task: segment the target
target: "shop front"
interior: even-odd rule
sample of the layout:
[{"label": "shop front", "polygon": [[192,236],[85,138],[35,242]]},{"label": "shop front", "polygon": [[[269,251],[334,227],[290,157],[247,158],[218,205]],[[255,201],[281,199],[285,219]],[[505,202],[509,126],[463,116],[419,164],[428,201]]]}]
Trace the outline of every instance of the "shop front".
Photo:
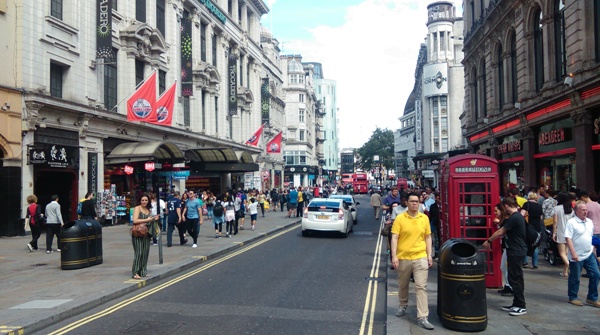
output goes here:
[{"label": "shop front", "polygon": [[576,160],[576,150],[573,129],[574,123],[571,118],[565,118],[540,126],[537,135],[536,152],[534,155],[538,175],[536,179],[538,183],[556,191],[568,191],[577,185]]},{"label": "shop front", "polygon": [[255,162],[255,157],[259,154],[248,150],[237,149],[233,148],[204,148],[189,149],[185,153],[186,160],[189,161],[190,171],[190,176],[186,182],[186,188],[190,189],[194,189],[200,192],[209,190],[215,194],[224,194],[228,188],[233,189],[245,189],[246,175],[249,172],[259,171],[259,166]]},{"label": "shop front", "polygon": [[284,182],[284,187],[296,187],[300,186],[305,187],[310,186],[314,186],[316,181],[315,176],[318,171],[318,167],[302,165],[286,165],[284,172],[285,177]]},{"label": "shop front", "polygon": [[34,134],[34,143],[27,145],[27,165],[33,165],[33,190],[38,199],[38,204],[44,208],[51,200],[51,196],[55,194],[59,195],[59,203],[61,207],[61,212],[64,222],[76,219],[77,215],[76,211],[78,199],[79,171],[80,161],[78,133],[54,128],[39,128]]},{"label": "shop front", "polygon": [[[593,129],[592,153],[593,166],[595,167],[599,166],[600,162],[600,110],[593,112],[593,123],[592,125]],[[594,175],[595,185],[593,185],[593,190],[597,192],[600,191],[600,169],[596,168],[592,172]],[[590,190],[592,189],[592,185],[588,185],[589,189]]]},{"label": "shop front", "polygon": [[[110,223],[120,223],[128,221],[131,210],[137,203],[139,198],[143,193],[152,192],[158,193],[160,198],[165,199],[173,184],[172,179],[164,172],[171,172],[176,164],[184,163],[184,153],[172,142],[129,142],[117,144],[115,141],[105,140],[105,147],[104,188],[98,192],[98,209],[101,219]],[[116,145],[112,148],[111,143]]]},{"label": "shop front", "polygon": [[523,142],[520,135],[517,133],[498,139],[499,143],[496,148],[501,185],[501,191],[504,196],[510,188],[515,187],[523,189],[525,185],[524,170],[524,165]]}]

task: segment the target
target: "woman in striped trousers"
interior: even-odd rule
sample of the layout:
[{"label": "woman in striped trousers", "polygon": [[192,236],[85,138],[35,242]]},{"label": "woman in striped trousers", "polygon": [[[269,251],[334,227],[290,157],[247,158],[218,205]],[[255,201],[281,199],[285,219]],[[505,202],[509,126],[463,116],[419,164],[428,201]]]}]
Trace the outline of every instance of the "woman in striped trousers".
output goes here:
[{"label": "woman in striped trousers", "polygon": [[[134,251],[134,256],[132,270],[132,279],[140,279],[147,275],[147,267],[151,236],[141,237],[136,237],[132,236],[132,243]],[[134,225],[141,224],[148,224],[159,219],[158,215],[151,217],[151,208],[150,197],[144,193],[138,201],[139,205],[134,208],[133,223]]]}]

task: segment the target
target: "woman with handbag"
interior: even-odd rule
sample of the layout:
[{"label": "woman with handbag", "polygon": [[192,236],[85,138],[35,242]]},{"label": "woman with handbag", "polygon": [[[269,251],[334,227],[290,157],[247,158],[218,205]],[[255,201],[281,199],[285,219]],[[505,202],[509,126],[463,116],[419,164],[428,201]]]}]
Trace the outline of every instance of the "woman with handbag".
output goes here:
[{"label": "woman with handbag", "polygon": [[26,216],[29,220],[29,224],[31,232],[32,238],[31,242],[27,244],[27,246],[31,252],[38,250],[37,241],[41,235],[43,220],[43,215],[41,212],[41,207],[37,203],[38,199],[36,195],[33,194],[27,197],[27,201],[29,205],[27,208],[27,214]]},{"label": "woman with handbag", "polygon": [[[151,216],[151,212],[152,206],[150,200],[150,196],[147,194],[143,194],[138,201],[139,205],[134,208],[132,235],[132,243],[134,251],[134,256],[132,270],[132,279],[141,279],[142,277],[146,277],[151,235],[148,234],[148,225],[152,225],[155,221],[159,219],[159,215]],[[142,236],[145,229],[146,235]],[[140,231],[140,233],[135,233],[136,231]]]}]

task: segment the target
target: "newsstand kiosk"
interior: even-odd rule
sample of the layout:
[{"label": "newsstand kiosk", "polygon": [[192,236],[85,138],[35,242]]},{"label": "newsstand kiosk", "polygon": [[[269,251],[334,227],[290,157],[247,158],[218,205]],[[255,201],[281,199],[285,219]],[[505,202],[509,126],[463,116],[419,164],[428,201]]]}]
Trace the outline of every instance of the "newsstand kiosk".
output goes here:
[{"label": "newsstand kiosk", "polygon": [[480,246],[499,228],[494,222],[494,207],[500,202],[498,164],[496,160],[488,156],[472,154],[465,154],[448,158],[440,163],[439,184],[441,205],[440,212],[440,226],[439,237],[442,244],[450,239],[463,239],[469,241],[478,247],[479,252],[484,253],[485,263],[485,282],[487,288],[502,287],[502,280],[500,265],[502,252],[500,240],[492,242],[492,249],[488,251]]}]

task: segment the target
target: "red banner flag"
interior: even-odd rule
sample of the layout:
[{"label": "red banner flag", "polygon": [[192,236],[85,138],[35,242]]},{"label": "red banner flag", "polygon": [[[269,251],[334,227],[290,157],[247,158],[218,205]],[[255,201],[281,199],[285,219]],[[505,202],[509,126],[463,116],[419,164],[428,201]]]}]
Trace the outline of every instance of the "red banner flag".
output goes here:
[{"label": "red banner flag", "polygon": [[267,153],[272,154],[277,153],[281,153],[282,141],[282,132],[281,132],[275,136],[272,140],[267,143],[267,148],[266,146]]},{"label": "red banner flag", "polygon": [[154,105],[156,102],[156,71],[154,71],[152,75],[139,87],[127,101],[127,117],[128,121],[133,121],[156,122],[156,114],[154,110]]},{"label": "red banner flag", "polygon": [[156,122],[151,122],[155,124],[171,126],[172,125],[172,121],[174,109],[174,105],[176,94],[177,82],[174,82],[172,86],[159,97],[154,107],[156,112]]},{"label": "red banner flag", "polygon": [[253,146],[258,146],[258,143],[264,127],[264,123],[254,134],[249,140],[247,140],[245,144]]}]

